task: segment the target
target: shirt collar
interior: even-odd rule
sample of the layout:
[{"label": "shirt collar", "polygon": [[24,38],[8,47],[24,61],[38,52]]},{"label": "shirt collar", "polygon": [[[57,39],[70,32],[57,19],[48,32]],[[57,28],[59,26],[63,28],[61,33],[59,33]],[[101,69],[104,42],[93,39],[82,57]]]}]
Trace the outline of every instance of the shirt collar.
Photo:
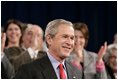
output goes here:
[{"label": "shirt collar", "polygon": [[54,65],[56,68],[60,65],[58,64],[63,64],[65,69],[66,69],[65,66],[64,61],[65,63],[65,60],[61,63],[58,61],[47,51],[47,54],[53,66]]}]

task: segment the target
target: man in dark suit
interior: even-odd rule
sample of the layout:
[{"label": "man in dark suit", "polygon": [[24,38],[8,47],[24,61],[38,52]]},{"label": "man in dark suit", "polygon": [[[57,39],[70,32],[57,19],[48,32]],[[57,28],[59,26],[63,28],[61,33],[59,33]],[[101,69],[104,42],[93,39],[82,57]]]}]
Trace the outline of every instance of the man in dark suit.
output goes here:
[{"label": "man in dark suit", "polygon": [[[74,33],[73,24],[71,22],[61,19],[58,19],[54,20],[48,23],[47,28],[46,26],[45,37],[48,49],[47,54],[46,53],[43,57],[32,62],[24,65],[21,67],[20,68],[16,74],[14,78],[19,79],[23,79],[21,78],[26,79],[65,79],[82,78],[82,76],[81,71],[80,71],[65,60],[70,54],[70,53],[73,49],[74,45]],[[61,64],[61,68],[60,66]]]}]

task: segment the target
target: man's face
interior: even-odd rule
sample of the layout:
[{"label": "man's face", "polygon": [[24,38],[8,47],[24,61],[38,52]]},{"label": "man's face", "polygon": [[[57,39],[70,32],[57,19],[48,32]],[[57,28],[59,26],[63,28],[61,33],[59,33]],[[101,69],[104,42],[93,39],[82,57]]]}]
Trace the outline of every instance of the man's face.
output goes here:
[{"label": "man's face", "polygon": [[117,52],[115,51],[114,50],[109,59],[109,65],[113,71],[117,71]]},{"label": "man's face", "polygon": [[61,60],[69,56],[71,51],[73,50],[74,44],[74,30],[71,26],[63,24],[62,24],[58,27],[58,31],[56,35],[48,41],[49,45],[49,50],[51,54],[52,52],[53,57],[54,56],[59,60]]},{"label": "man's face", "polygon": [[33,46],[38,46],[42,47],[43,40],[42,39],[42,33],[41,29],[36,26],[33,26],[27,30],[23,36],[23,43],[26,48]]}]

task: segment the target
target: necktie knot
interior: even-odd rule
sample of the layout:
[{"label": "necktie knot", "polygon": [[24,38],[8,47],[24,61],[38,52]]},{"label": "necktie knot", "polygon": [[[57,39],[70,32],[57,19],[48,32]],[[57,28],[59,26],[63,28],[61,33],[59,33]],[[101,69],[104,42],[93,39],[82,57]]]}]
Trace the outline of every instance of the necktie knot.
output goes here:
[{"label": "necktie knot", "polygon": [[63,64],[59,64],[59,69],[62,69],[63,68]]},{"label": "necktie knot", "polygon": [[66,79],[66,75],[63,67],[63,64],[61,64],[60,63],[59,68],[60,79]]}]

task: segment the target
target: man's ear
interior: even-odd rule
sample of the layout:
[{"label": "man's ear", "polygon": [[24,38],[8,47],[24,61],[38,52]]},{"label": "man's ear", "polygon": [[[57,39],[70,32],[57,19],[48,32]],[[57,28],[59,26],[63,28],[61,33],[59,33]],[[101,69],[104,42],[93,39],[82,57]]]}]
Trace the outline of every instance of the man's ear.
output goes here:
[{"label": "man's ear", "polygon": [[46,41],[48,44],[49,46],[52,42],[52,37],[49,35],[46,36]]}]

